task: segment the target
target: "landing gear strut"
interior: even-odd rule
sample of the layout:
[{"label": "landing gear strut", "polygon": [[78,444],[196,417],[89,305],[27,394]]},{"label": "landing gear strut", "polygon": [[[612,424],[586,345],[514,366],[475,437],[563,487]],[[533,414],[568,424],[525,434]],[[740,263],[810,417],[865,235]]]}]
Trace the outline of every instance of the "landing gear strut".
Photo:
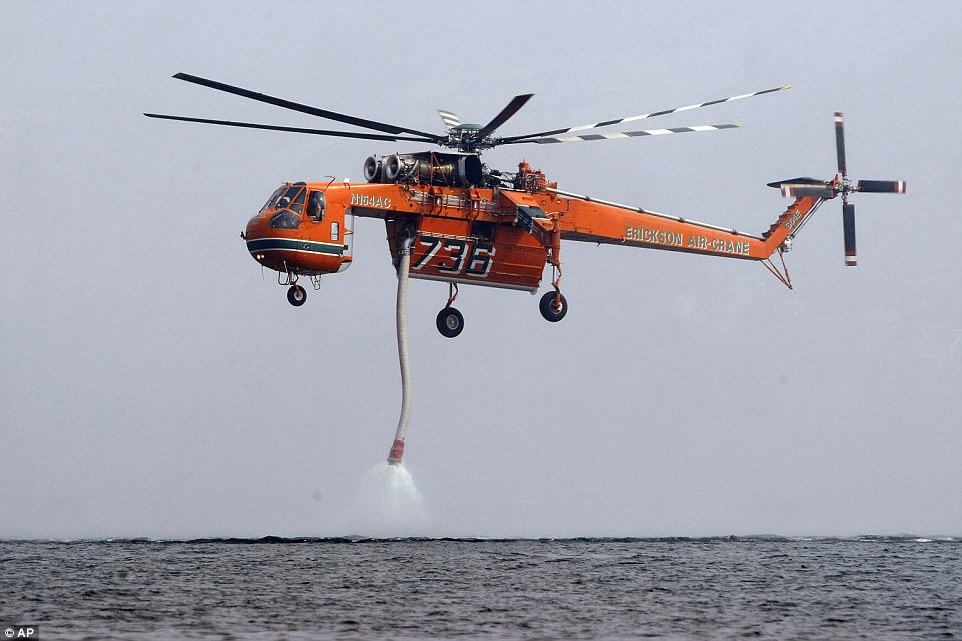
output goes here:
[{"label": "landing gear strut", "polygon": [[464,325],[464,318],[460,311],[451,306],[458,294],[457,284],[453,283],[449,283],[449,299],[446,305],[437,315],[436,324],[439,332],[444,336],[450,338],[456,337],[462,332]]},{"label": "landing gear strut", "polygon": [[[303,305],[306,301],[307,296],[306,291],[303,287],[297,284],[299,276],[296,272],[288,267],[285,260],[284,266],[285,272],[278,271],[278,284],[282,285],[290,285],[287,293],[287,297],[290,304],[296,307]],[[315,290],[319,284],[315,281]]]},{"label": "landing gear strut", "polygon": [[563,319],[567,312],[567,301],[560,291],[559,284],[562,276],[560,264],[557,260],[557,256],[560,245],[560,236],[554,240],[551,255],[552,261],[552,285],[555,291],[549,291],[541,297],[539,305],[540,312],[545,319],[550,322],[557,322]]}]

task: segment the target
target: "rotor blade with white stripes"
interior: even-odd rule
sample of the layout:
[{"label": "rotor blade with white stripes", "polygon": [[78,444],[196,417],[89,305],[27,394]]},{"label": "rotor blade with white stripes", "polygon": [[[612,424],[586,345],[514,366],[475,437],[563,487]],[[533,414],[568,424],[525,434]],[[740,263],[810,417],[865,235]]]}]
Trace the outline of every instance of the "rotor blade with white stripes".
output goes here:
[{"label": "rotor blade with white stripes", "polygon": [[613,125],[675,113],[712,105],[725,103],[741,99],[790,89],[791,85],[779,87],[697,104],[617,119],[598,122],[574,127],[552,130],[529,134],[508,137],[500,139],[501,144],[510,143],[524,139],[544,137],[570,133]]},{"label": "rotor blade with white stripes", "polygon": [[535,143],[541,144],[620,139],[633,137],[667,135],[681,133],[710,131],[741,127],[737,124],[719,124],[717,125],[706,125],[686,127],[645,130],[599,134],[584,134],[568,136],[532,138],[530,139],[502,141],[498,144],[512,144]]},{"label": "rotor blade with white stripes", "polygon": [[149,113],[144,113],[146,117],[161,119],[238,127],[245,128],[299,133],[370,140],[397,141],[435,142],[431,139],[420,137],[400,136],[359,132],[348,132],[295,127],[251,123],[198,118]]},{"label": "rotor blade with white stripes", "polygon": [[451,131],[460,126],[461,124],[459,117],[452,112],[446,110],[436,109],[445,126],[448,131]]}]

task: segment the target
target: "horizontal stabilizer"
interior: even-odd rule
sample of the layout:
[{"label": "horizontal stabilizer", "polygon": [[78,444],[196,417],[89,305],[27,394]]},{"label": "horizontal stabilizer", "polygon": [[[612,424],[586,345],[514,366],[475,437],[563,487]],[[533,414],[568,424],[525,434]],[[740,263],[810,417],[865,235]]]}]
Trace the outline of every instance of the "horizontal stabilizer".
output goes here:
[{"label": "horizontal stabilizer", "polygon": [[830,199],[835,197],[836,191],[833,184],[819,181],[814,183],[783,183],[779,186],[783,197],[791,197],[795,198],[808,197],[812,197],[824,199]]},{"label": "horizontal stabilizer", "polygon": [[816,179],[809,177],[799,177],[792,179],[784,180],[767,183],[768,186],[778,189],[780,189],[783,184],[812,184],[823,185],[827,183],[825,181]]}]

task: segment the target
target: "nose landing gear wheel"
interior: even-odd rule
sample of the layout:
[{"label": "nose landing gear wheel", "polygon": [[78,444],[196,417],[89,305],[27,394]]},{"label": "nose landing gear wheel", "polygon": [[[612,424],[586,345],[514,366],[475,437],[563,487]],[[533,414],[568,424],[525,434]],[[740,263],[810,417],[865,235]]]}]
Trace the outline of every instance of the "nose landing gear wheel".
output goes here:
[{"label": "nose landing gear wheel", "polygon": [[[555,291],[549,291],[540,299],[539,308],[543,317],[550,322],[556,322],[561,320],[567,314],[567,303],[565,297],[556,293]],[[556,300],[556,296],[560,296],[560,305]]]},{"label": "nose landing gear wheel", "polygon": [[462,314],[455,308],[449,306],[442,309],[437,316],[436,324],[439,332],[444,336],[449,338],[453,338],[457,336],[462,332],[464,325],[464,320]]},{"label": "nose landing gear wheel", "polygon": [[290,287],[287,293],[287,297],[290,304],[296,307],[305,304],[307,295],[306,290],[302,287],[295,284]]}]

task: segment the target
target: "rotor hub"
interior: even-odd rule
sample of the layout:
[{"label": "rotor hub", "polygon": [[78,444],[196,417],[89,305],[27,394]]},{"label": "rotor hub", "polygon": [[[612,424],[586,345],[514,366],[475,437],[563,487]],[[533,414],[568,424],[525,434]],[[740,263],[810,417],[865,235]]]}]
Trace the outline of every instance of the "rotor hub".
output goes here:
[{"label": "rotor hub", "polygon": [[847,204],[849,195],[853,192],[857,191],[857,187],[853,186],[851,181],[847,175],[841,175],[838,193],[841,195],[843,203]]}]

